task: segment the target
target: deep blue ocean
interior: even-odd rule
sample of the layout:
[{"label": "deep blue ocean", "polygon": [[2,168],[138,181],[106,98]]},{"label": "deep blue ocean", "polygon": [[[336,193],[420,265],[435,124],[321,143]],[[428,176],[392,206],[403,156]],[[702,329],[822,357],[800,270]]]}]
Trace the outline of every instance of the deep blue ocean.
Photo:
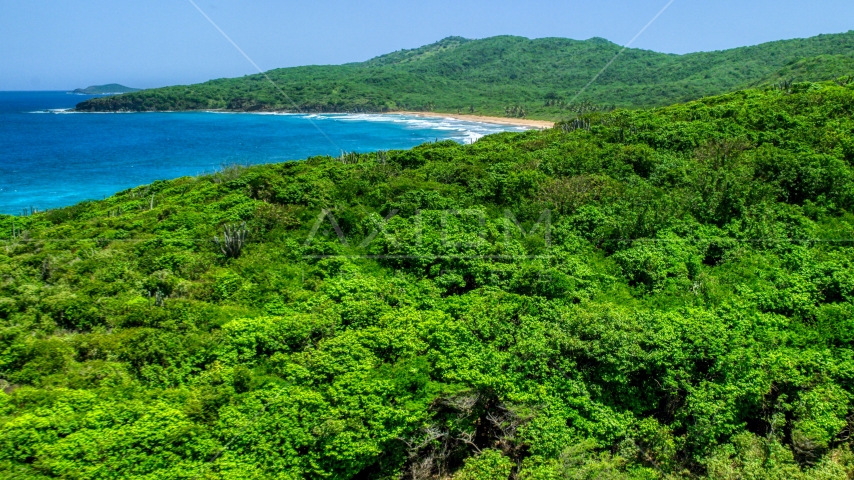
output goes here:
[{"label": "deep blue ocean", "polygon": [[58,92],[0,92],[0,213],[16,214],[33,206],[40,210],[70,205],[86,199],[101,199],[122,190],[157,180],[210,173],[226,165],[280,162],[318,155],[409,148],[428,141],[447,139],[468,142],[486,134],[519,129],[506,126],[398,115],[303,115],[196,112],[156,113],[72,113],[66,110],[91,97]]}]

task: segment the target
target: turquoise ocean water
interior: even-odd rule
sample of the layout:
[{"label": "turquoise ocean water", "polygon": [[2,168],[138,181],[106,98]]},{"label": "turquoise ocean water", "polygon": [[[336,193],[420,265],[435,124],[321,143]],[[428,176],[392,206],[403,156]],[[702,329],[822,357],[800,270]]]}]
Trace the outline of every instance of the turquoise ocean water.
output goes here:
[{"label": "turquoise ocean water", "polygon": [[69,205],[88,199],[99,199],[125,189],[158,180],[210,173],[225,165],[269,163],[300,159],[315,155],[338,155],[342,150],[359,152],[409,148],[428,141],[450,139],[465,143],[484,135],[519,128],[446,119],[393,115],[311,115],[245,114],[203,112],[90,114],[68,112],[75,104],[91,97],[57,92],[0,92],[0,213],[16,214],[33,207],[40,210]]}]

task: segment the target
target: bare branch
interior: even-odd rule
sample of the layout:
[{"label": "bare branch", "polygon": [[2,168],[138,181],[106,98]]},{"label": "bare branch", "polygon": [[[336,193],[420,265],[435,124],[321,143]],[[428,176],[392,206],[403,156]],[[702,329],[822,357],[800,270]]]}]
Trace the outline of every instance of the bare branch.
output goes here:
[{"label": "bare branch", "polygon": [[456,439],[472,447],[477,453],[481,453],[481,449],[477,446],[474,440],[475,434],[474,432],[464,432]]}]

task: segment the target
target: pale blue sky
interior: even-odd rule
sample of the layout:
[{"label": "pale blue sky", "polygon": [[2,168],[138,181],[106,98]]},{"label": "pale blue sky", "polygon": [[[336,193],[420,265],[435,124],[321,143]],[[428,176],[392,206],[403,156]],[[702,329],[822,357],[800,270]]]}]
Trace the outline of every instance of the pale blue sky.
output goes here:
[{"label": "pale blue sky", "polygon": [[[524,1],[440,0],[423,1],[379,0],[252,1],[196,0],[199,6],[263,69],[311,64],[332,64],[359,61],[403,48],[415,48],[454,34],[474,39],[509,33],[532,38],[553,36],[583,39],[599,36],[621,44],[628,42],[669,0],[528,0]],[[254,68],[185,0],[25,0],[0,0],[0,90],[59,90],[115,82],[138,88],[197,82],[254,73]],[[632,46],[675,53],[724,49],[775,40],[854,30],[854,0],[677,0]]]}]

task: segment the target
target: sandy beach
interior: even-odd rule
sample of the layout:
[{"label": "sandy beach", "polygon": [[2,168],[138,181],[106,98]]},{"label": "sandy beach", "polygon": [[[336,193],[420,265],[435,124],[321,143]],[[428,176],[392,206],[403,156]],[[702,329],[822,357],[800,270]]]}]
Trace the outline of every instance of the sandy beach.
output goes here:
[{"label": "sandy beach", "polygon": [[425,117],[440,118],[450,118],[460,120],[476,122],[518,126],[541,129],[554,128],[554,122],[541,120],[536,120],[512,118],[459,114],[428,112],[395,111],[387,114],[400,114]]}]

